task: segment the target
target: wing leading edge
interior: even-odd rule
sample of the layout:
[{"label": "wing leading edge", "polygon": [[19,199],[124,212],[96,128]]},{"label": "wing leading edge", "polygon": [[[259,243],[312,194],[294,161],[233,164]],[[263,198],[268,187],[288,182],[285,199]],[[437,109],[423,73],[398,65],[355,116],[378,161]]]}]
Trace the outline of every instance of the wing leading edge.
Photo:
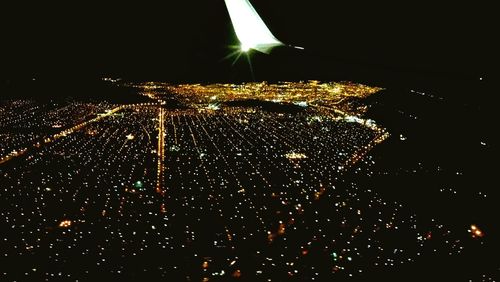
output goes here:
[{"label": "wing leading edge", "polygon": [[253,49],[263,53],[269,54],[272,48],[285,45],[274,36],[261,18],[248,0],[225,0],[226,5],[236,34],[241,44],[242,51],[248,51],[249,49]]}]

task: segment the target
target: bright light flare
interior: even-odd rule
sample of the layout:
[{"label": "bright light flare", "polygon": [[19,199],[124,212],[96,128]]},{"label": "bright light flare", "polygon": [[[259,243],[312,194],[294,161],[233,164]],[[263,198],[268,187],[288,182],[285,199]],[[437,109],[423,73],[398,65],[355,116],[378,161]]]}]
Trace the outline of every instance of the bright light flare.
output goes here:
[{"label": "bright light flare", "polygon": [[273,47],[285,45],[277,39],[271,32],[256,11],[248,0],[225,0],[226,5],[236,34],[241,44],[240,48],[242,52],[247,52],[252,49],[268,54]]},{"label": "bright light flare", "polygon": [[241,49],[242,52],[246,52],[250,51],[251,47],[246,45],[241,45],[240,49]]}]

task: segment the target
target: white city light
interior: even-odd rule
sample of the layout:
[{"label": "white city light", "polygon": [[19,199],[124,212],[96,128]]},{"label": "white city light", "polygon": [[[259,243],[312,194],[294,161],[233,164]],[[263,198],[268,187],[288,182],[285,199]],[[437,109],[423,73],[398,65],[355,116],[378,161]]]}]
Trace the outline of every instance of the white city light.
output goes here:
[{"label": "white city light", "polygon": [[260,17],[248,0],[225,0],[226,5],[234,28],[236,34],[241,44],[240,48],[244,53],[252,49],[268,54],[273,47],[285,45],[274,36]]}]

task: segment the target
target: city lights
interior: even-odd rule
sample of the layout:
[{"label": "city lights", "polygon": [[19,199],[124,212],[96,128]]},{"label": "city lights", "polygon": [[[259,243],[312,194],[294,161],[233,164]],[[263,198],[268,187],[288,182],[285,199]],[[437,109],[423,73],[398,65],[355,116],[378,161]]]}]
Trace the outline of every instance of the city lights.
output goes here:
[{"label": "city lights", "polygon": [[[367,108],[361,101],[383,89],[354,83],[308,81],[302,82],[224,84],[198,84],[136,83],[124,84],[155,102],[123,104],[67,102],[50,106],[31,100],[7,101],[0,112],[2,120],[0,174],[1,218],[4,229],[0,244],[2,257],[27,259],[18,269],[4,271],[4,280],[13,280],[19,275],[30,277],[31,269],[35,269],[48,279],[59,275],[67,280],[84,280],[87,275],[94,277],[105,273],[118,280],[127,280],[138,273],[182,281],[196,277],[205,282],[216,278],[284,281],[292,277],[301,281],[338,279],[362,275],[368,269],[392,269],[413,262],[423,253],[460,254],[467,245],[465,239],[437,221],[417,225],[416,213],[398,202],[385,199],[370,186],[366,187],[350,179],[358,170],[368,177],[375,173],[372,152],[391,136],[383,126],[366,116]],[[486,233],[474,223],[463,237],[481,243]],[[176,259],[158,261],[157,257],[171,257]],[[172,100],[181,107],[169,107]],[[395,137],[399,145],[402,134]]]}]

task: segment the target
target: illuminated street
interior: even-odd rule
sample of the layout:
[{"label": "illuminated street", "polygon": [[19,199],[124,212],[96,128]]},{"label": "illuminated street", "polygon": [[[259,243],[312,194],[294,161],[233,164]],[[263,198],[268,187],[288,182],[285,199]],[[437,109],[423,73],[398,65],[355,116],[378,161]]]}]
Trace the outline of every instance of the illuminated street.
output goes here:
[{"label": "illuminated street", "polygon": [[165,142],[164,138],[166,133],[165,130],[165,110],[159,106],[158,123],[158,146],[157,151],[158,157],[157,178],[156,191],[159,193],[164,193],[163,186],[164,163],[165,155]]}]

